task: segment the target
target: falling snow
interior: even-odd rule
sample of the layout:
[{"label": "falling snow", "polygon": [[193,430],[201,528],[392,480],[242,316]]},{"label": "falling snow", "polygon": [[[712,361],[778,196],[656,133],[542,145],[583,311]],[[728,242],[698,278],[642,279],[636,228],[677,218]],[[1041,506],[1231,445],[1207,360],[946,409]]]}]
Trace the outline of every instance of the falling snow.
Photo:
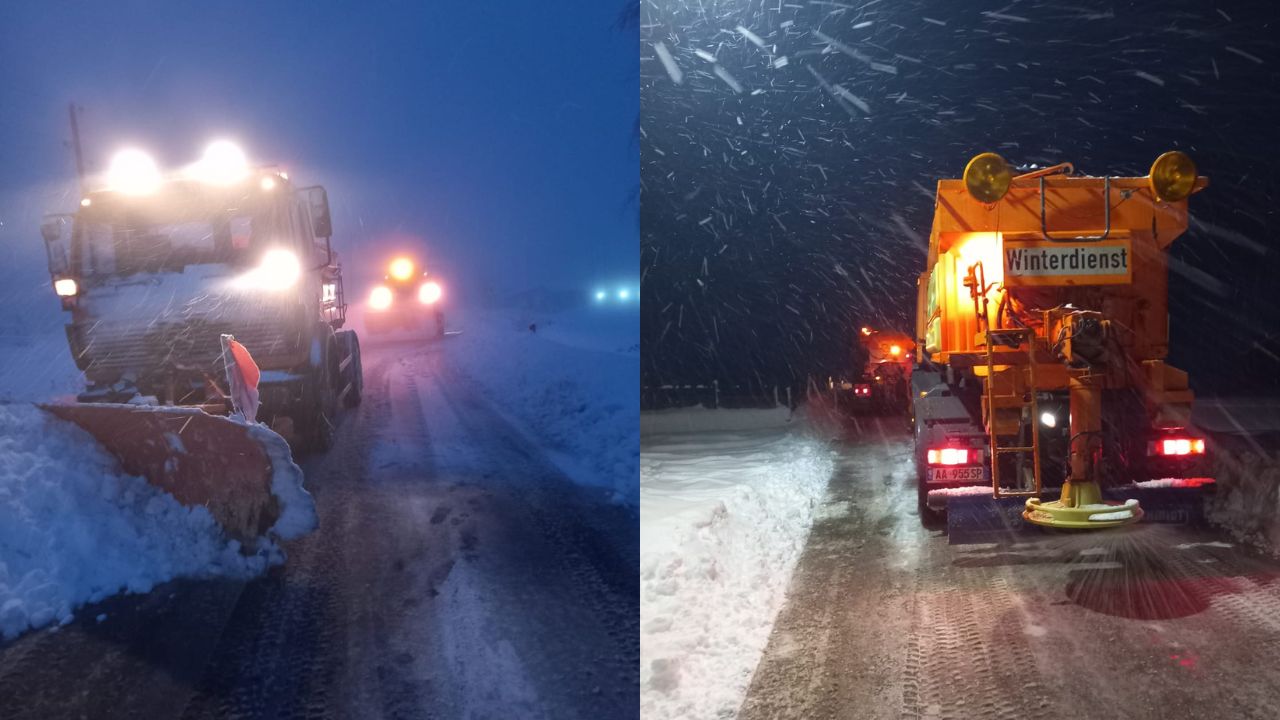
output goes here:
[{"label": "falling snow", "polygon": [[862,323],[913,329],[916,279],[923,270],[937,180],[958,175],[969,158],[983,150],[997,150],[1015,165],[1041,167],[1068,160],[1082,173],[1142,176],[1161,152],[1177,148],[1191,153],[1212,185],[1191,201],[1192,229],[1175,244],[1171,260],[1171,361],[1204,387],[1280,386],[1280,303],[1269,290],[1280,265],[1272,239],[1279,177],[1267,167],[1278,90],[1267,72],[1278,56],[1262,5],[1218,9],[1205,5],[1086,8],[1035,1],[970,8],[942,0],[858,3],[798,2],[727,4],[674,0],[642,4],[641,37],[654,53],[641,63],[643,370],[645,384],[721,380],[749,388],[795,387],[841,373],[852,361],[852,329]]}]

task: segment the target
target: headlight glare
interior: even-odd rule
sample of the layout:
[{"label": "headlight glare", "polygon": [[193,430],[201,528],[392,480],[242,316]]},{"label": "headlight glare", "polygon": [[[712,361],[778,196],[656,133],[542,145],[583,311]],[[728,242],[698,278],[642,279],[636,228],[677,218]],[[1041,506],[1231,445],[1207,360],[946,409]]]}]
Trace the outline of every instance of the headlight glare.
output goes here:
[{"label": "headlight glare", "polygon": [[377,286],[372,290],[369,300],[369,305],[371,309],[378,311],[386,310],[391,306],[393,299],[393,294],[389,287],[383,286]]},{"label": "headlight glare", "polygon": [[442,296],[442,287],[437,283],[433,281],[428,281],[419,288],[418,297],[423,304],[431,305],[439,301]]}]

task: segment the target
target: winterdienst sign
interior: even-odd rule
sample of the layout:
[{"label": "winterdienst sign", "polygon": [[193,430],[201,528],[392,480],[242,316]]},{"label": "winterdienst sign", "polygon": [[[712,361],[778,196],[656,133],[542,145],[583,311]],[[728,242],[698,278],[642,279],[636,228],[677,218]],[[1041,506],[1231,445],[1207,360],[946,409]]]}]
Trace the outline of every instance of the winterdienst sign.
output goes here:
[{"label": "winterdienst sign", "polygon": [[1004,281],[1007,286],[1129,284],[1132,279],[1132,247],[1128,239],[1094,242],[1005,241],[1003,248],[1004,262]]}]

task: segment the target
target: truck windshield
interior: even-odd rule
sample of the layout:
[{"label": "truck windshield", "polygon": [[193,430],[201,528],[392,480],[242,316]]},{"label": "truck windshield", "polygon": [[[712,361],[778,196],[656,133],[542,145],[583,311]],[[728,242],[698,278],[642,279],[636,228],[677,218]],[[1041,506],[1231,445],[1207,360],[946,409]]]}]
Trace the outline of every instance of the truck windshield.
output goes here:
[{"label": "truck windshield", "polygon": [[78,240],[78,262],[84,276],[125,276],[143,272],[176,271],[190,265],[238,262],[253,244],[254,222],[251,216],[221,213],[204,217],[175,219],[168,222],[150,222],[146,217],[126,215],[114,218],[88,221],[82,228]]}]

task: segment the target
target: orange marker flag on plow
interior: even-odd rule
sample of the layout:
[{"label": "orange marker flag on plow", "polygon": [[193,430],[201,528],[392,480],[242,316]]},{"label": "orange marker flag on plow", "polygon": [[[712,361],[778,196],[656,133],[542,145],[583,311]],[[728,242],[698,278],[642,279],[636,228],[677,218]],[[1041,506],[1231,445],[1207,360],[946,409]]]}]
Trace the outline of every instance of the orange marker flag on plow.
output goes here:
[{"label": "orange marker flag on plow", "polygon": [[221,340],[232,404],[235,413],[248,422],[255,422],[259,403],[259,393],[258,388],[261,372],[247,349],[229,334],[222,334]]}]

